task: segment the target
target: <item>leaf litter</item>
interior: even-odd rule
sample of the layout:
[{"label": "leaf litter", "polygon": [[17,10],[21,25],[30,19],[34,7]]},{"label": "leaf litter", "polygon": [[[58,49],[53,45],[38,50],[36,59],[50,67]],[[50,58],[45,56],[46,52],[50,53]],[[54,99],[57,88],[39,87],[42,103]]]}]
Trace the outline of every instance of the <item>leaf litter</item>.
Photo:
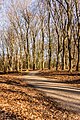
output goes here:
[{"label": "leaf litter", "polygon": [[4,76],[0,76],[0,120],[80,120],[80,114],[78,113],[74,113],[70,111],[64,110],[60,108],[58,108],[58,103],[56,103],[54,99],[51,98],[46,96],[44,92],[43,94],[41,91],[31,88],[26,81],[24,81],[21,79],[15,78],[12,76],[13,77],[6,76],[2,75]]}]

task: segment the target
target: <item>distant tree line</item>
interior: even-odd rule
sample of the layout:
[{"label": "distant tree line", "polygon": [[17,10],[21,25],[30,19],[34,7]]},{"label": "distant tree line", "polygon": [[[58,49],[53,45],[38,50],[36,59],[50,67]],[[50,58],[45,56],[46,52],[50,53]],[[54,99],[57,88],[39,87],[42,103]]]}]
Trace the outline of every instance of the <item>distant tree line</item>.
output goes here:
[{"label": "distant tree line", "polygon": [[21,71],[24,69],[28,70],[29,69],[34,69],[32,70],[39,69],[43,69],[47,68],[49,69],[54,68],[54,70],[64,70],[73,71],[71,70],[79,71],[80,69],[80,29],[79,4],[79,0],[36,0],[31,4],[28,3],[27,0],[23,0],[23,2],[15,0],[17,1],[11,3],[7,12],[8,26],[2,30],[0,32],[0,70],[5,72],[12,71]]}]

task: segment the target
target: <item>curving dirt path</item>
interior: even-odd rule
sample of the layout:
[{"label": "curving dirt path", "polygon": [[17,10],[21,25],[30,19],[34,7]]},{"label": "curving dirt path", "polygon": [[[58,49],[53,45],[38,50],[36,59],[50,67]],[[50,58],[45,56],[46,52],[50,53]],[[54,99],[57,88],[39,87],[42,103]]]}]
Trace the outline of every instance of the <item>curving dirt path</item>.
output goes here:
[{"label": "curving dirt path", "polygon": [[44,92],[47,96],[52,97],[52,99],[53,99],[59,103],[59,107],[64,108],[62,109],[66,109],[77,113],[80,113],[80,89],[76,87],[71,87],[69,84],[60,82],[61,81],[56,81],[55,79],[51,79],[38,76],[35,74],[39,71],[31,71],[26,75],[27,74],[20,76],[22,75],[16,76],[18,75],[14,75],[12,76],[16,78],[20,79],[19,78],[23,80],[24,81],[28,82],[29,86],[33,88],[35,88]]},{"label": "curving dirt path", "polygon": [[28,75],[24,75],[23,77],[25,81],[26,79],[32,88],[33,87],[46,93],[46,95],[51,97],[57,101],[62,108],[65,109],[76,112],[80,113],[80,89],[75,87],[71,87],[69,84],[60,82],[59,80],[59,82],[55,80],[47,78],[37,76],[36,73],[38,71],[32,71],[31,73],[30,71]]}]

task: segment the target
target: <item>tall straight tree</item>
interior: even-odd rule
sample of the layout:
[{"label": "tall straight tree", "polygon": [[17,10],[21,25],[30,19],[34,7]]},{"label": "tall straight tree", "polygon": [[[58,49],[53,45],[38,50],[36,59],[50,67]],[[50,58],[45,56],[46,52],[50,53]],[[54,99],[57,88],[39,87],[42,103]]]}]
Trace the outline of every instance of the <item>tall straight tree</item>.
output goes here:
[{"label": "tall straight tree", "polygon": [[44,25],[43,27],[44,22],[42,18],[42,25],[41,23],[42,28],[41,26],[42,39],[42,53],[41,51],[42,55],[42,60],[41,65],[42,71],[44,68],[44,27],[43,29]]},{"label": "tall straight tree", "polygon": [[34,32],[32,32],[33,42],[33,52],[32,50],[33,54],[33,70],[35,70],[36,66],[36,57],[35,44],[35,36]]},{"label": "tall straight tree", "polygon": [[76,70],[79,71],[79,67],[80,59],[80,34],[79,36],[80,30],[80,24],[79,19],[80,21],[79,17],[79,13],[78,15],[79,11],[79,1],[78,0],[74,0],[75,2],[76,15],[77,19],[77,39],[78,43],[77,47],[78,51],[78,58],[77,63]]},{"label": "tall straight tree", "polygon": [[[27,44],[27,49],[26,51],[26,46],[24,45],[25,52],[26,58],[26,68],[29,69],[29,31],[30,19],[28,10],[26,10],[28,9],[24,10],[20,13],[22,13],[22,17],[24,18],[25,22],[26,34],[26,38],[25,39],[27,40],[25,40]],[[25,13],[25,11],[26,11],[26,12]]]},{"label": "tall straight tree", "polygon": [[51,36],[50,25],[50,21],[51,13],[50,12],[51,4],[49,0],[47,2],[48,15],[48,32],[49,44],[49,48],[48,53],[49,51],[48,55],[49,53],[49,60],[48,65],[48,69],[51,69]]}]

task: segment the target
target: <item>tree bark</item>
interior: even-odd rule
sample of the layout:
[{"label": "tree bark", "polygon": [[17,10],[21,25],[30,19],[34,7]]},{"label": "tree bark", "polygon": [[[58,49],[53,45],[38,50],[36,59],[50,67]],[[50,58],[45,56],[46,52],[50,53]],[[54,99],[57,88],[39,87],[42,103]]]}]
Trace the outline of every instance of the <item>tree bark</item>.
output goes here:
[{"label": "tree bark", "polygon": [[64,70],[64,66],[65,60],[64,62],[65,56],[65,42],[63,38],[63,48],[62,59],[62,70]]},{"label": "tree bark", "polygon": [[[41,64],[42,62],[41,66],[42,70],[44,69],[44,36],[43,25],[41,30],[42,32],[42,61]],[[43,24],[43,23],[42,22],[42,24]]]},{"label": "tree bark", "polygon": [[36,55],[35,50],[35,37],[33,32],[33,70],[35,70],[36,62],[35,56],[36,58],[35,53]]},{"label": "tree bark", "polygon": [[49,58],[48,69],[51,69],[51,41],[50,28],[50,12],[49,10],[48,17],[48,28],[49,40]]}]

